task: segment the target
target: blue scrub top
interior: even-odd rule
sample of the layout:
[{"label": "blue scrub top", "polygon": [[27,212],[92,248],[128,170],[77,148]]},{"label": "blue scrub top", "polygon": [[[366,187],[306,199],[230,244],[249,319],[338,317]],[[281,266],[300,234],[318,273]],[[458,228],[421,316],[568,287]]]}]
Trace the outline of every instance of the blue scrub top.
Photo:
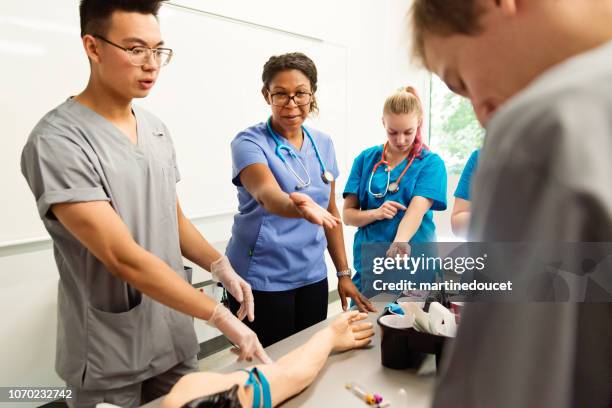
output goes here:
[{"label": "blue scrub top", "polygon": [[470,189],[473,173],[476,169],[480,150],[479,148],[472,153],[467,162],[461,175],[459,182],[455,191],[454,196],[466,200],[470,200]]},{"label": "blue scrub top", "polygon": [[[267,291],[283,291],[293,289],[321,281],[328,276],[324,256],[327,243],[323,227],[311,223],[303,219],[286,218],[269,213],[259,204],[241,184],[239,177],[241,171],[248,166],[259,162],[268,166],[283,191],[288,193],[295,192],[298,181],[275,152],[276,144],[268,132],[264,121],[239,133],[231,143],[233,169],[232,174],[232,182],[237,186],[239,206],[232,229],[232,236],[226,250],[226,254],[237,273],[249,283],[254,290]],[[322,171],[316,156],[314,148],[309,138],[305,136],[301,150],[294,149],[307,168],[312,184],[308,187],[299,191],[308,195],[318,204],[324,208],[328,208],[331,189],[331,185],[324,183],[321,177]],[[334,147],[330,136],[312,128],[307,127],[317,146],[327,170],[331,172],[336,179],[339,175]],[[307,180],[302,166],[283,151],[288,163],[299,176]],[[281,142],[288,144],[281,136]]]},{"label": "blue scrub top", "polygon": [[[432,206],[426,213],[419,228],[410,241],[412,243],[435,242],[436,238],[433,217],[433,211],[444,211],[447,207],[447,175],[443,160],[436,154],[424,149],[419,157],[415,158],[412,164],[400,182],[400,190],[395,193],[388,193],[384,198],[376,198],[368,192],[368,184],[373,167],[382,158],[383,146],[379,145],[363,151],[354,161],[351,172],[345,187],[343,195],[353,194],[357,196],[361,210],[377,209],[386,201],[396,201],[408,207],[413,197],[420,196],[434,200]],[[361,246],[366,243],[383,242],[392,242],[405,212],[400,210],[393,219],[376,221],[363,227],[358,228],[354,241],[353,250],[355,275],[353,280],[360,288],[361,274]],[[372,180],[372,185],[371,189],[373,193],[384,192],[387,181],[385,166],[381,164]],[[391,171],[391,183],[397,179],[408,163],[407,158]]]}]

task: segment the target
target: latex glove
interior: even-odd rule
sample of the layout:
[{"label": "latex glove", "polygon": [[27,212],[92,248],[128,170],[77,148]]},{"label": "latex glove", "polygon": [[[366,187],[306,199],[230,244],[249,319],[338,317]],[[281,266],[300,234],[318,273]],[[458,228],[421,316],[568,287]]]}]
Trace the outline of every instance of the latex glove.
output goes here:
[{"label": "latex glove", "polygon": [[220,282],[231,295],[241,304],[237,314],[239,320],[243,320],[246,315],[251,323],[254,319],[254,300],[251,287],[246,281],[235,272],[226,256],[223,256],[211,264],[211,272],[213,280]]},{"label": "latex glove", "polygon": [[211,317],[208,321],[209,325],[213,326],[220,330],[236,347],[231,351],[239,355],[238,361],[246,360],[251,361],[254,357],[260,360],[263,364],[268,364],[273,362],[266,353],[258,339],[256,334],[221,304],[217,304]]}]

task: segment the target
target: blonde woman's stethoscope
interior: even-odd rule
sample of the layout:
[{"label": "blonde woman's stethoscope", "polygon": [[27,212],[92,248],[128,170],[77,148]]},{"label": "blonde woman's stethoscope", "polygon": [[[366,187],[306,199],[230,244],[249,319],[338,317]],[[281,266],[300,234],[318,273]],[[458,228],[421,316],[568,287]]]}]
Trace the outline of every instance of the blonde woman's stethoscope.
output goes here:
[{"label": "blonde woman's stethoscope", "polygon": [[[369,178],[368,187],[368,192],[376,198],[383,198],[389,193],[393,194],[399,192],[399,187],[401,180],[411,165],[414,160],[415,156],[413,155],[400,175],[395,181],[391,182],[390,176],[391,174],[391,168],[389,163],[386,158],[386,154],[388,146],[388,141],[384,146],[381,158],[381,160],[375,164],[372,170]],[[372,192],[372,180],[378,167],[383,164],[386,166],[385,170],[387,174],[387,179],[386,186],[384,191],[376,193]]]}]

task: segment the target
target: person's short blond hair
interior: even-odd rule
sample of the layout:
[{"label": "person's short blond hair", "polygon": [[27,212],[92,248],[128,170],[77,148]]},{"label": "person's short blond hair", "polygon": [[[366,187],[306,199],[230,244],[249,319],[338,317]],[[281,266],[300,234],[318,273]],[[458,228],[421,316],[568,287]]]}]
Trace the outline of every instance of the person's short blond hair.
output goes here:
[{"label": "person's short blond hair", "polygon": [[479,18],[482,12],[482,8],[478,6],[478,0],[414,0],[410,13],[410,19],[412,26],[412,34],[413,46],[412,53],[418,62],[426,66],[427,62],[425,57],[424,40],[426,35],[432,35],[447,36],[455,34],[460,34],[469,35],[477,33],[480,29]]}]

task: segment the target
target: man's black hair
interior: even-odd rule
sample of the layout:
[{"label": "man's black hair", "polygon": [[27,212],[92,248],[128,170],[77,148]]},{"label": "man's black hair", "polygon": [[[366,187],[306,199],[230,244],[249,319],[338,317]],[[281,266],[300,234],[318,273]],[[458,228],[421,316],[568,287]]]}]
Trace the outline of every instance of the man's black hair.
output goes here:
[{"label": "man's black hair", "polygon": [[112,14],[116,11],[133,12],[144,14],[151,14],[157,18],[158,12],[163,0],[81,0],[79,8],[80,16],[81,37],[88,34],[106,35]]}]

